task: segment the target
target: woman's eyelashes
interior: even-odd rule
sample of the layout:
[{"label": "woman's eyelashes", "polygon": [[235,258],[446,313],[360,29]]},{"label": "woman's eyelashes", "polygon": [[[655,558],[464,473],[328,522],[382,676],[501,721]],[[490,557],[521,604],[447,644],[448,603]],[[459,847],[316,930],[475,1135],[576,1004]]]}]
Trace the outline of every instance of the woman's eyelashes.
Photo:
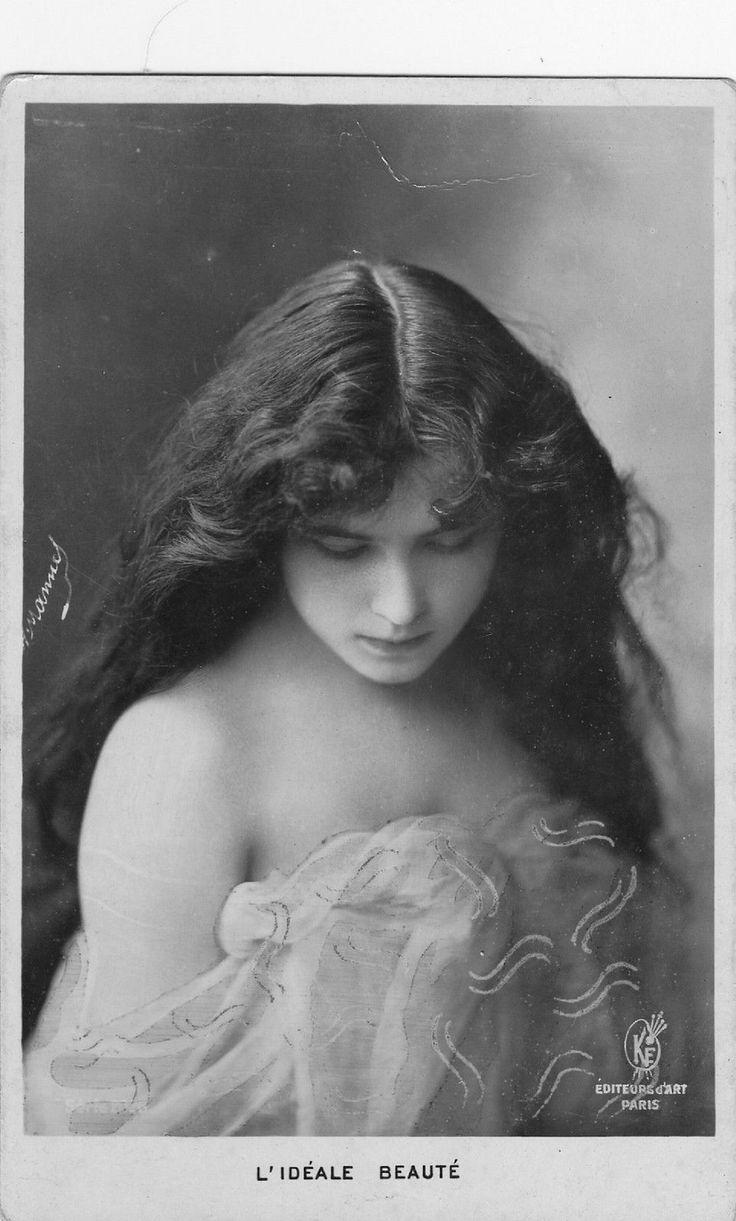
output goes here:
[{"label": "woman's eyelashes", "polygon": [[[337,559],[351,559],[366,555],[377,545],[372,540],[339,535],[307,533],[304,537],[321,552]],[[483,532],[479,526],[464,530],[439,531],[419,540],[414,544],[416,548],[445,553],[459,552],[471,547]]]},{"label": "woman's eyelashes", "polygon": [[366,553],[371,545],[366,541],[354,540],[340,536],[318,535],[308,536],[309,540],[322,552],[339,559],[346,559],[355,558]]}]

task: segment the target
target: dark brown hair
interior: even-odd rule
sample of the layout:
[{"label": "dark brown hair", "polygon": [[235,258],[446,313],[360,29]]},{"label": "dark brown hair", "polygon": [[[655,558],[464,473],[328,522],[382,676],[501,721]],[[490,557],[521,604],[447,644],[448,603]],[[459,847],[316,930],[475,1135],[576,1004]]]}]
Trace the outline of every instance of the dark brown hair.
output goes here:
[{"label": "dark brown hair", "polygon": [[492,510],[502,520],[502,540],[489,593],[471,625],[482,675],[505,701],[512,730],[545,769],[553,792],[578,799],[615,822],[621,843],[644,853],[660,818],[657,792],[641,741],[642,715],[656,715],[663,673],[631,618],[622,590],[631,563],[630,495],[563,380],[531,354],[476,298],[442,276],[416,267],[351,261],[329,267],[304,280],[252,320],[234,340],[221,370],[184,410],[157,457],[133,518],[120,540],[120,560],[91,623],[90,648],[47,709],[31,743],[27,790],[49,827],[62,811],[78,826],[97,755],[114,721],[131,703],[222,652],[276,587],[281,544],[288,527],[328,507],[379,503],[401,470],[416,455],[450,453],[466,473],[462,495],[437,509],[457,517]]}]

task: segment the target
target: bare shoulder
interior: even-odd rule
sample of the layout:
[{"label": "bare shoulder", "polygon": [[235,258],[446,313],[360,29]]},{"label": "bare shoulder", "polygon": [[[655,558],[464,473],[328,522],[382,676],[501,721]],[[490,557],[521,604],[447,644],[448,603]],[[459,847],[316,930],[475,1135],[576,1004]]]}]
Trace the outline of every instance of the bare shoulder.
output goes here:
[{"label": "bare shoulder", "polygon": [[215,933],[219,911],[230,889],[246,879],[249,850],[248,821],[243,812],[243,793],[233,778],[232,751],[215,709],[204,693],[185,683],[165,693],[152,695],[135,704],[116,722],[101,751],[84,815],[79,858],[79,875],[83,922],[90,949],[90,988],[87,999],[89,1021],[103,1020],[147,1002],[169,988],[178,986],[218,961],[222,954]]},{"label": "bare shoulder", "polygon": [[219,753],[220,737],[216,720],[206,699],[188,684],[179,684],[169,690],[146,696],[128,708],[113,726],[103,746],[98,763],[98,772],[105,774],[114,772],[132,762],[155,774],[161,759],[177,763],[191,770],[214,763]]},{"label": "bare shoulder", "polygon": [[229,851],[244,833],[242,781],[237,753],[209,692],[184,682],[168,691],[147,696],[129,708],[114,725],[105,742],[94,773],[83,822],[82,849],[98,843],[126,845],[130,852],[132,839],[148,845],[168,843],[168,851],[179,855],[205,837],[211,846],[215,838],[225,839]]}]

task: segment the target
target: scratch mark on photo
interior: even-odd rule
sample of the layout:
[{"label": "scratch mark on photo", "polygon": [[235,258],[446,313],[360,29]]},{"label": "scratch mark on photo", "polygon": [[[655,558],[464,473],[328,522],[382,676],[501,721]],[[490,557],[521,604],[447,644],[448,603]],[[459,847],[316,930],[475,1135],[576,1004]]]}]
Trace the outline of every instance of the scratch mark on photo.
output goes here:
[{"label": "scratch mark on photo", "polygon": [[461,179],[442,180],[437,182],[416,182],[405,175],[395,170],[382,151],[378,143],[365,131],[360,122],[356,121],[355,126],[356,132],[346,131],[341,132],[340,137],[341,142],[343,137],[354,138],[356,133],[372,146],[382,164],[395,182],[402,186],[407,186],[419,190],[448,190],[477,184],[496,185],[522,179],[531,179],[539,176],[538,172],[521,172],[495,178],[479,177],[472,177]]}]

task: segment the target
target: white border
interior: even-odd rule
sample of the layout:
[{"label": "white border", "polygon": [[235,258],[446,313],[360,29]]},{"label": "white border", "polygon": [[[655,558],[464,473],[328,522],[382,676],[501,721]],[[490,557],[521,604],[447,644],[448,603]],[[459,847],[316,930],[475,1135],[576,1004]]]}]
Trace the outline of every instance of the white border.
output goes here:
[{"label": "white border", "polygon": [[21,75],[6,82],[6,103],[9,113],[8,122],[19,121],[20,109],[27,101],[35,103],[182,103],[234,103],[300,105],[333,104],[507,106],[602,106],[713,107],[720,105],[724,111],[736,100],[736,87],[718,80],[599,79],[595,78],[555,79],[541,76],[524,78],[419,76],[389,77],[371,74],[335,76],[262,74],[243,76],[153,75],[110,76],[97,74],[58,76],[40,73]]}]

